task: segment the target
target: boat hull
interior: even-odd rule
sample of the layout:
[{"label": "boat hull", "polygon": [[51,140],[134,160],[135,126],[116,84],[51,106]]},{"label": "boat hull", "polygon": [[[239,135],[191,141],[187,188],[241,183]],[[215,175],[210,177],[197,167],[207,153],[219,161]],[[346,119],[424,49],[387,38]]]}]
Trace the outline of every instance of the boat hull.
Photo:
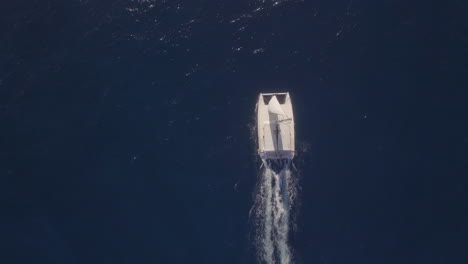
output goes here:
[{"label": "boat hull", "polygon": [[257,105],[257,117],[258,147],[258,154],[262,160],[292,160],[295,154],[295,142],[294,119],[292,105],[289,93],[260,93]]}]

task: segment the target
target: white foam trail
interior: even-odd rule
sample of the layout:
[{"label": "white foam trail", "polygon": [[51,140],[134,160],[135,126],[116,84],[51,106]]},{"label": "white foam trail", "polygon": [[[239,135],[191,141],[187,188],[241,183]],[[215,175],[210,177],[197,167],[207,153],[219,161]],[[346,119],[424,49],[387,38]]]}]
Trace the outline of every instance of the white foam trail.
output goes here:
[{"label": "white foam trail", "polygon": [[264,213],[265,211],[264,220],[265,221],[264,225],[263,248],[264,258],[267,263],[274,263],[274,245],[272,241],[273,235],[272,230],[273,232],[272,202],[271,204],[272,198],[272,178],[273,174],[271,170],[265,169],[263,176],[264,185],[263,183],[262,186],[265,192],[264,199],[265,199],[264,204]]},{"label": "white foam trail", "polygon": [[279,253],[280,263],[289,264],[290,262],[290,256],[288,244],[289,220],[289,199],[287,185],[285,185],[286,181],[286,169],[277,174],[275,172],[275,181],[276,209],[276,220],[277,236],[276,240],[277,246]]},{"label": "white foam trail", "polygon": [[290,163],[286,163],[278,173],[274,171],[268,162],[264,161],[264,168],[262,172],[260,184],[259,183],[257,198],[255,207],[258,227],[257,234],[258,257],[261,263],[272,264],[276,263],[283,264],[292,264],[292,256],[290,248],[288,244],[288,238],[290,227],[290,213],[292,201],[291,198],[296,196],[295,181],[292,180],[292,175],[289,167]]}]

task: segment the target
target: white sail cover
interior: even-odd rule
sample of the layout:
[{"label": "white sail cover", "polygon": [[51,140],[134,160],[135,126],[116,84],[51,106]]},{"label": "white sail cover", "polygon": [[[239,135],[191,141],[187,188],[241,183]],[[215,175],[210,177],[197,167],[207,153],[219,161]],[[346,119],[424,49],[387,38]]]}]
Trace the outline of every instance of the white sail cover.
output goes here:
[{"label": "white sail cover", "polygon": [[268,112],[274,114],[286,116],[286,115],[279,102],[276,97],[277,96],[272,96],[272,97],[268,105]]}]

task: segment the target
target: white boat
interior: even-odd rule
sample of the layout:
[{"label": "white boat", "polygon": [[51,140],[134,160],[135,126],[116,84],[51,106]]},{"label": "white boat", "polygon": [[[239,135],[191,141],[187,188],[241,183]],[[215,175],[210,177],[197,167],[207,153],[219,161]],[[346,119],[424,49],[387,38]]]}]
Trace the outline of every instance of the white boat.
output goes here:
[{"label": "white boat", "polygon": [[284,93],[260,93],[257,105],[257,117],[258,147],[259,145],[258,154],[262,160],[292,160],[295,153],[295,143],[294,120],[291,100],[288,92]]}]

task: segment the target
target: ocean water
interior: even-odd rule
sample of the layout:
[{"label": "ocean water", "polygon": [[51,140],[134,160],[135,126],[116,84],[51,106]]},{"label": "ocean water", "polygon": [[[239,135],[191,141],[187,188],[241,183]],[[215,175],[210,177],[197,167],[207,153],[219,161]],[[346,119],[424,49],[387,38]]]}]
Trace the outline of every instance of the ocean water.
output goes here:
[{"label": "ocean water", "polygon": [[296,125],[297,153],[294,163],[299,182],[295,222],[290,227],[289,246],[294,253],[294,263],[467,263],[466,238],[466,151],[468,144],[466,75],[467,41],[464,19],[468,6],[460,1],[442,4],[429,1],[348,1],[259,0],[217,1],[195,0],[47,1],[21,0],[0,3],[0,188],[2,207],[0,234],[2,245],[0,263],[256,263],[255,224],[249,212],[254,204],[261,162],[257,157],[254,127],[257,93],[289,91],[293,101]]}]

